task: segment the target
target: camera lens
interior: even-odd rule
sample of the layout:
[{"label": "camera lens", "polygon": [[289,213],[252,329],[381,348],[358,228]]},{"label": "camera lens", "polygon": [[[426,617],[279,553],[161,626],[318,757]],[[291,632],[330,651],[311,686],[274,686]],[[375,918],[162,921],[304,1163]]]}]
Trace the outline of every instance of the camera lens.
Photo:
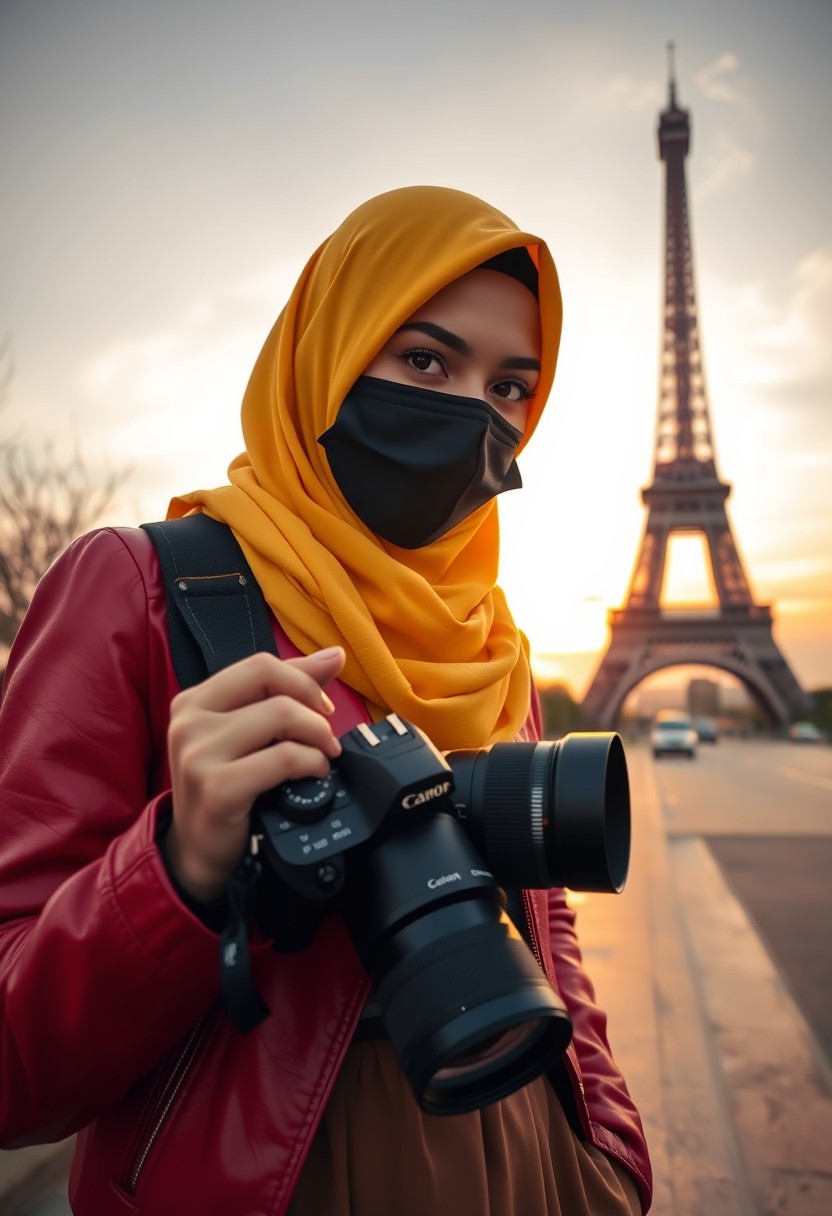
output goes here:
[{"label": "camera lens", "polygon": [[572,1034],[566,1010],[503,907],[501,890],[458,823],[448,813],[421,817],[384,841],[365,858],[353,885],[353,896],[345,912],[349,929],[367,971],[376,983],[376,995],[391,1042],[422,1108],[433,1114],[459,1114],[498,1100],[540,1075],[562,1054]]},{"label": "camera lens", "polygon": [[486,859],[494,858],[504,885],[537,888],[564,886],[583,891],[619,892],[625,883],[629,862],[630,840],[630,798],[625,756],[620,736],[611,732],[574,733],[557,742],[495,744],[489,750],[451,752],[446,756],[455,780],[454,814]]},{"label": "camera lens", "polygon": [[[528,1019],[488,1038],[475,1039],[466,1047],[454,1046],[459,1053],[450,1055],[447,1062],[433,1070],[424,1083],[422,1106],[436,1113],[444,1113],[449,1106],[455,1114],[477,1108],[499,1099],[541,1074],[541,1064],[553,1063],[566,1047],[570,1038],[568,1024],[562,1022],[553,1028],[560,1033],[552,1034],[553,1024],[547,1017]],[[492,1030],[495,1012],[493,1006],[488,1012]]]},{"label": "camera lens", "polygon": [[407,946],[406,956],[385,974],[376,991],[391,1040],[421,1107],[432,1114],[459,1114],[495,1102],[536,1078],[558,1059],[570,1041],[571,1027],[566,1011],[532,955],[496,902],[472,901],[433,913],[400,934],[397,947]]}]

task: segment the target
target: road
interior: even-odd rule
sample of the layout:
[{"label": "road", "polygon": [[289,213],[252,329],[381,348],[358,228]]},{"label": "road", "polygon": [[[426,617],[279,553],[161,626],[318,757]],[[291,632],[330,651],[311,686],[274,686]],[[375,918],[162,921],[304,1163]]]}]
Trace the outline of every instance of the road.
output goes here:
[{"label": "road", "polygon": [[723,739],[717,745],[701,745],[696,760],[664,756],[655,762],[668,835],[697,835],[832,836],[832,747],[797,744],[779,741]]},{"label": "road", "polygon": [[832,908],[832,747],[794,744],[783,741],[742,741],[724,738],[716,745],[702,745],[695,761],[664,757],[653,762],[668,837],[702,836],[734,893],[744,906],[831,1063],[832,1059],[832,953],[829,948]]}]

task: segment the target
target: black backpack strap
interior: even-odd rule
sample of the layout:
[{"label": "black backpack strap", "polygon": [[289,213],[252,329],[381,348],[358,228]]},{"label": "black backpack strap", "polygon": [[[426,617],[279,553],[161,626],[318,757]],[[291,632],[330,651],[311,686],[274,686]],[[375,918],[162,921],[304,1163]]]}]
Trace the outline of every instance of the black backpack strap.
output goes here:
[{"label": "black backpack strap", "polygon": [[231,528],[204,514],[196,514],[178,519],[141,525],[154,542],[160,561],[168,606],[169,638],[173,663],[181,688],[190,687],[235,661],[260,651],[277,654],[268,607]]},{"label": "black backpack strap", "polygon": [[[169,640],[173,664],[181,689],[188,688],[232,663],[262,650],[277,655],[268,606],[230,527],[201,513],[176,520],[143,524],[158,553],[167,600]],[[228,884],[227,897],[229,916],[220,938],[220,975],[224,1002],[235,1027],[246,1034],[268,1015],[268,1009],[253,984],[250,965],[248,923],[252,915],[261,869],[259,860],[249,851]]]}]

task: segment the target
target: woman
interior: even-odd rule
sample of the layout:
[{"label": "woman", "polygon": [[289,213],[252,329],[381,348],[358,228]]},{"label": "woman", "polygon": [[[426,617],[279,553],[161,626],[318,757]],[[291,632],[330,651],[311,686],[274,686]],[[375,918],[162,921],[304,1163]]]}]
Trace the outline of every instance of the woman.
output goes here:
[{"label": "woman", "polygon": [[561,890],[523,893],[526,932],[575,1025],[558,1087],[543,1077],[498,1103],[467,1115],[431,1117],[417,1107],[387,1041],[355,1037],[370,988],[340,917],[326,917],[309,949],[282,955],[260,940],[252,950],[255,979],[272,1013],[251,1035],[238,1035],[220,1006],[215,919],[228,879],[247,845],[249,809],[257,793],[291,777],[323,775],[339,752],[338,734],[393,710],[417,725],[443,750],[537,736],[527,646],[496,583],[498,552],[497,494],[520,483],[514,460],[535,429],[553,380],[562,317],[556,272],[545,244],[472,196],[435,187],[384,194],[358,208],[310,260],[255,365],[242,407],[246,451],[229,466],[230,486],[174,499],[171,515],[201,510],[230,525],[273,612],[278,659],[258,653],[178,695],[168,645],[164,590],[154,549],[143,531],[109,528],[79,539],[39,586],[10,658],[1,717],[0,980],[5,1014],[0,1029],[0,1139],[6,1148],[80,1132],[69,1192],[76,1213],[326,1213],[629,1214],[649,1205],[650,1173],[640,1121],[612,1059]]}]

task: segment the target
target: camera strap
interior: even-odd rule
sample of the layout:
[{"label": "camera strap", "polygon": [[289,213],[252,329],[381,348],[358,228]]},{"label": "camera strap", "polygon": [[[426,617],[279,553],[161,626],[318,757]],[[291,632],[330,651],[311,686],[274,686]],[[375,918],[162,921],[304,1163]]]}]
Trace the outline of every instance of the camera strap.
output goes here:
[{"label": "camera strap", "polygon": [[141,525],[155,545],[160,561],[167,600],[169,636],[172,661],[181,688],[190,687],[234,662],[260,651],[277,652],[267,604],[231,528],[203,513],[178,519]]},{"label": "camera strap", "polygon": [[[181,689],[189,688],[225,667],[261,650],[278,655],[267,604],[231,528],[202,513],[179,519],[143,524],[158,553],[166,596],[171,659]],[[219,955],[222,996],[232,1022],[241,1033],[247,1033],[268,1015],[269,1010],[254,986],[250,967],[249,932],[261,871],[260,861],[249,851],[231,878],[227,889],[229,917],[220,937]]]}]

